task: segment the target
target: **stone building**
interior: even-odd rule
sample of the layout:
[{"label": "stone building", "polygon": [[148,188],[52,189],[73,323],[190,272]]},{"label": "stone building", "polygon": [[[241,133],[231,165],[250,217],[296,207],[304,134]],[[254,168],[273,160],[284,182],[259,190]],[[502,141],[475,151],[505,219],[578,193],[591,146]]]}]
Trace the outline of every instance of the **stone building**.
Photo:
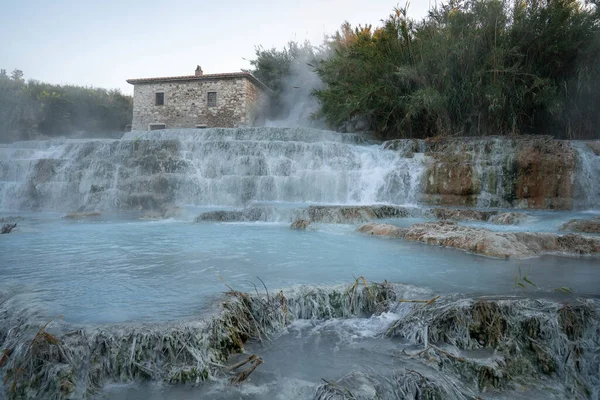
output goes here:
[{"label": "stone building", "polygon": [[132,130],[150,130],[170,128],[236,127],[254,125],[267,100],[270,89],[250,73],[244,72],[213,74],[204,74],[198,65],[194,75],[187,76],[130,79],[126,81],[134,86]]}]

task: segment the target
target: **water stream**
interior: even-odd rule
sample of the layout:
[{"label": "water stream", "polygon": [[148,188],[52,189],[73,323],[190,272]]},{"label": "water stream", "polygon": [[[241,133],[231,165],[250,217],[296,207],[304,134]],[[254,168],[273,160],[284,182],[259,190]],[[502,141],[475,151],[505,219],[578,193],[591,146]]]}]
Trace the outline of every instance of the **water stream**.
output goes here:
[{"label": "water stream", "polygon": [[[110,331],[116,343],[137,346],[132,334],[151,326],[155,338],[179,325],[203,323],[216,315],[229,287],[261,297],[265,292],[263,283],[272,295],[282,290],[292,303],[306,301],[314,292],[351,284],[361,275],[369,282],[389,282],[402,285],[403,293],[411,298],[449,298],[472,299],[484,296],[537,299],[556,303],[600,297],[599,257],[570,257],[544,256],[521,260],[487,258],[456,250],[400,240],[365,236],[355,232],[356,223],[314,223],[304,232],[288,228],[294,216],[311,205],[357,205],[388,204],[410,206],[410,217],[381,221],[401,226],[432,220],[420,202],[426,165],[423,154],[386,149],[383,144],[367,142],[359,136],[308,129],[262,128],[240,129],[173,130],[126,134],[122,140],[54,140],[0,145],[0,218],[19,221],[17,230],[0,238],[0,323],[35,325],[62,314],[61,330]],[[406,316],[413,307],[395,304],[375,314],[312,318],[293,311],[296,321],[274,332],[271,342],[249,342],[246,350],[266,360],[248,382],[234,387],[218,378],[208,385],[168,385],[154,381],[142,383],[112,366],[107,367],[98,398],[130,399],[197,398],[314,398],[323,378],[331,382],[355,371],[377,377],[382,388],[396,378],[391,372],[410,366],[420,369],[421,363],[389,356],[423,344],[384,335],[389,327]],[[560,225],[573,218],[589,218],[599,215],[599,157],[583,144],[574,144],[579,158],[574,211],[526,211],[527,221],[517,227],[469,221],[462,224],[499,231],[559,232]],[[262,222],[193,222],[200,213],[213,210],[245,210],[252,206],[270,210]],[[478,207],[500,204],[497,188],[485,186],[493,182],[503,187],[502,167],[474,160],[485,183]],[[524,393],[527,398],[549,398],[538,384],[529,391],[492,392],[492,398],[511,398]],[[63,218],[68,211],[101,211],[100,215],[77,219]],[[518,287],[515,276],[524,273],[536,286]],[[24,340],[24,336],[10,336],[7,325],[0,333],[0,340]],[[501,140],[493,146],[493,160],[502,160]],[[563,381],[554,391],[559,393],[569,385]],[[591,397],[598,396],[600,389],[592,387]],[[477,353],[487,361],[487,353]]]}]

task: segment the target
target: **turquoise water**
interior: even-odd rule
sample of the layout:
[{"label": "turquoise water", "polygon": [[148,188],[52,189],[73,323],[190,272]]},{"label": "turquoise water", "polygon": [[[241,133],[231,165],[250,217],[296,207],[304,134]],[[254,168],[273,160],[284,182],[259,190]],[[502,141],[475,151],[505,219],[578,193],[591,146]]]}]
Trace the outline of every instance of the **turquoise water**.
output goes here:
[{"label": "turquoise water", "polygon": [[[180,320],[204,315],[227,289],[226,284],[243,291],[264,290],[257,276],[262,279],[269,290],[283,289],[298,285],[326,285],[351,282],[360,275],[371,281],[388,281],[415,285],[441,293],[508,294],[523,293],[522,289],[514,289],[514,276],[518,266],[539,288],[527,292],[551,292],[558,287],[569,287],[579,294],[600,295],[600,261],[597,257],[571,258],[548,256],[517,261],[486,258],[454,250],[399,240],[365,236],[354,232],[355,225],[317,225],[306,231],[290,230],[288,223],[196,223],[180,220],[147,221],[138,219],[132,214],[110,214],[95,218],[76,220],[61,219],[62,214],[26,214],[14,232],[0,237],[0,291],[9,291],[15,303],[49,316],[61,314],[68,322],[91,323]],[[569,219],[573,214],[555,212],[554,219]],[[416,221],[398,219],[403,224]]]}]

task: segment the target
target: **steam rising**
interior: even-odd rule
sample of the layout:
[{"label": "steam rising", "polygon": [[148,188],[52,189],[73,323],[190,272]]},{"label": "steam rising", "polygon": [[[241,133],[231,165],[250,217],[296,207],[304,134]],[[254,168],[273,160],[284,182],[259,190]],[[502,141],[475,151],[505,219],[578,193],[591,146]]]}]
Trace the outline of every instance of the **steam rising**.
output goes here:
[{"label": "steam rising", "polygon": [[273,117],[266,120],[265,126],[270,127],[310,127],[314,128],[325,129],[325,123],[322,119],[318,120],[313,119],[311,116],[319,110],[319,103],[311,94],[313,90],[322,89],[323,83],[315,71],[314,66],[310,63],[314,61],[310,55],[303,52],[300,59],[295,59],[290,68],[289,73],[282,83],[282,90],[280,94],[280,111]]}]

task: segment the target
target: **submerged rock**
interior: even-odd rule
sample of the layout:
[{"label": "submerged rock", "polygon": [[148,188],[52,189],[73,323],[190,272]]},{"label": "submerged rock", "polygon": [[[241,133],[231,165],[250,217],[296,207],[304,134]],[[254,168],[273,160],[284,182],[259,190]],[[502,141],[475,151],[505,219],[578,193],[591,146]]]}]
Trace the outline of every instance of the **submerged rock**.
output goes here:
[{"label": "submerged rock", "polygon": [[407,217],[409,214],[406,208],[397,206],[381,205],[374,205],[370,206],[308,206],[308,215],[311,222],[330,223],[357,223],[370,221],[375,219]]},{"label": "submerged rock", "polygon": [[495,224],[504,225],[519,225],[527,219],[527,215],[522,213],[516,212],[505,212],[491,217],[489,221]]},{"label": "submerged rock", "polygon": [[0,230],[0,234],[7,234],[11,232],[17,225],[17,223],[7,223],[9,224],[4,224]]},{"label": "submerged rock", "polygon": [[73,212],[65,215],[63,218],[68,219],[77,219],[82,218],[97,217],[101,216],[101,212]]},{"label": "submerged rock", "polygon": [[183,210],[179,207],[173,206],[171,207],[167,207],[167,208],[163,210],[163,218],[176,218],[180,216]]},{"label": "submerged rock", "polygon": [[202,213],[195,220],[195,222],[209,221],[226,222],[265,222],[276,221],[278,218],[276,209],[271,207],[252,207],[241,210],[220,210]]},{"label": "submerged rock", "polygon": [[442,221],[416,224],[411,226],[407,229],[401,229],[392,225],[382,224],[368,224],[358,227],[357,231],[369,234],[402,238],[406,240],[415,241],[433,245],[456,248],[462,250],[491,257],[502,258],[522,258],[545,254],[586,255],[600,254],[600,238],[589,238],[574,234],[564,235],[559,235],[551,233],[523,232],[495,232],[487,229],[462,226],[455,223]]},{"label": "submerged rock", "polygon": [[138,219],[147,220],[159,220],[164,219],[175,218],[180,215],[181,209],[178,207],[167,207],[167,208],[156,210],[147,211],[142,214]]},{"label": "submerged rock", "polygon": [[257,206],[249,207],[239,210],[221,210],[202,213],[196,218],[196,222],[208,221],[231,222],[276,222],[304,220],[310,223],[323,223],[346,224],[358,223],[371,221],[377,219],[406,217],[410,214],[406,208],[397,206],[382,205],[360,206],[341,206],[334,205],[330,206],[310,206],[307,208],[293,208],[289,209],[265,206]]},{"label": "submerged rock", "polygon": [[299,219],[294,220],[290,227],[292,228],[290,229],[296,229],[303,230],[307,228],[309,226],[310,222],[309,220],[303,219],[297,218]]},{"label": "submerged rock", "polygon": [[560,228],[560,230],[588,233],[600,233],[600,216],[592,219],[574,219],[564,224]]},{"label": "submerged rock", "polygon": [[371,223],[359,226],[355,231],[371,235],[380,236],[384,236],[397,238],[402,237],[406,234],[407,229],[402,229],[396,226],[389,224],[383,224]]},{"label": "submerged rock", "polygon": [[314,398],[316,400],[378,400],[382,398],[383,391],[380,384],[377,380],[370,376],[360,372],[354,372],[345,376],[334,382],[328,382],[319,386]]},{"label": "submerged rock", "polygon": [[159,220],[164,218],[162,212],[158,211],[148,211],[139,216],[139,219],[144,220]]},{"label": "submerged rock", "polygon": [[231,211],[219,210],[217,211],[206,212],[199,215],[195,220],[195,222],[208,221],[228,222],[237,221],[242,221],[244,218],[244,213],[241,211]]},{"label": "submerged rock", "polygon": [[465,209],[436,208],[429,211],[437,218],[443,220],[466,221],[487,221],[493,216],[497,215],[499,211],[485,211]]}]

